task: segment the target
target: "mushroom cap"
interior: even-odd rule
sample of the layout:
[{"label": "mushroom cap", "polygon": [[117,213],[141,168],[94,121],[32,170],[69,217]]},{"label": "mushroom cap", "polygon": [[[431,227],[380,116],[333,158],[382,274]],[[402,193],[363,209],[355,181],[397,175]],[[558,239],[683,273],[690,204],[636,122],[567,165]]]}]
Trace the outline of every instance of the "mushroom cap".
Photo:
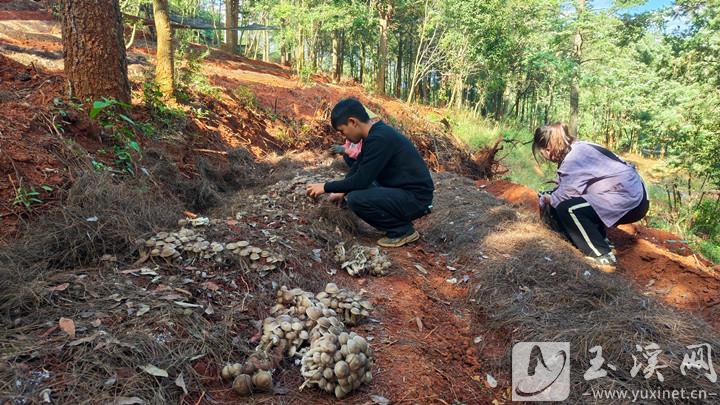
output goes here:
[{"label": "mushroom cap", "polygon": [[250,376],[246,374],[241,374],[236,377],[233,383],[233,390],[242,396],[246,396],[252,393],[253,382]]},{"label": "mushroom cap", "polygon": [[252,382],[253,386],[259,389],[264,391],[268,391],[272,389],[273,382],[272,379],[272,375],[269,371],[260,370],[255,373],[252,377]]},{"label": "mushroom cap", "polygon": [[345,378],[349,375],[350,371],[349,365],[344,361],[340,361],[335,364],[334,368],[334,372],[335,376],[340,379]]}]

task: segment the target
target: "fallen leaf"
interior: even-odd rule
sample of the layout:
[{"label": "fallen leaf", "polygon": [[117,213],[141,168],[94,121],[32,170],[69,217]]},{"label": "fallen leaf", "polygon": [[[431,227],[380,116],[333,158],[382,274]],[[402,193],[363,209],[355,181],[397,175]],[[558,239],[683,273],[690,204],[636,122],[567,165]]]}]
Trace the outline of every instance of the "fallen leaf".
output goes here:
[{"label": "fallen leaf", "polygon": [[188,394],[188,391],[186,385],[184,381],[184,377],[182,371],[178,376],[175,381],[175,385],[181,388],[186,395]]},{"label": "fallen leaf", "polygon": [[49,287],[48,290],[48,291],[53,292],[58,292],[66,290],[69,286],[69,283],[64,283],[53,287]]},{"label": "fallen leaf", "polygon": [[107,262],[117,262],[117,257],[113,255],[105,254],[100,259],[100,261]]},{"label": "fallen leaf", "polygon": [[103,322],[99,319],[97,319],[93,321],[92,320],[91,325],[95,327],[99,327],[102,323]]},{"label": "fallen leaf", "polygon": [[373,402],[374,403],[378,405],[388,405],[392,402],[386,398],[382,396],[376,395],[371,395],[370,398]]},{"label": "fallen leaf", "polygon": [[422,332],[423,330],[423,324],[420,318],[416,316],[415,320],[419,330],[419,332]]},{"label": "fallen leaf", "polygon": [[53,332],[58,329],[58,326],[53,326],[51,327],[40,335],[38,336],[42,337],[46,337]]},{"label": "fallen leaf", "polygon": [[213,310],[212,304],[208,304],[208,307],[204,310],[205,314],[209,315],[213,315],[214,313],[214,308]]},{"label": "fallen leaf", "polygon": [[186,308],[202,308],[202,306],[197,304],[193,304],[185,302],[179,301],[173,301],[173,303],[179,306]]},{"label": "fallen leaf", "polygon": [[167,378],[168,374],[166,370],[162,369],[159,368],[151,364],[141,367],[143,371],[144,371],[149,374],[158,377],[163,377]]},{"label": "fallen leaf", "polygon": [[429,274],[428,273],[426,269],[422,266],[418,264],[415,264],[414,267],[421,273],[425,275]]},{"label": "fallen leaf", "polygon": [[103,334],[103,333],[98,332],[90,336],[83,338],[75,340],[69,343],[68,346],[76,346],[85,343],[90,343],[94,341],[97,337]]},{"label": "fallen leaf", "polygon": [[492,375],[488,374],[486,374],[486,378],[487,384],[490,388],[494,388],[497,387],[497,381]]},{"label": "fallen leaf", "polygon": [[148,312],[149,312],[150,308],[148,305],[144,304],[140,304],[140,308],[138,310],[136,314],[138,317],[143,315]]},{"label": "fallen leaf", "polygon": [[143,399],[136,397],[118,397],[113,404],[116,405],[142,405],[145,403]]},{"label": "fallen leaf", "polygon": [[220,287],[215,283],[211,281],[209,281],[202,283],[202,285],[203,287],[212,291],[216,291],[219,290]]},{"label": "fallen leaf", "polygon": [[140,269],[140,273],[141,275],[152,276],[157,276],[158,274],[157,272],[149,268],[145,267],[144,267]]},{"label": "fallen leaf", "polygon": [[175,291],[188,296],[192,297],[193,295],[190,291],[180,288],[174,288]]},{"label": "fallen leaf", "polygon": [[59,327],[65,332],[72,338],[75,338],[75,324],[73,320],[71,319],[62,317],[59,321]]},{"label": "fallen leaf", "polygon": [[169,294],[161,297],[160,298],[160,299],[170,301],[178,300],[179,299],[183,298],[185,297],[178,294]]},{"label": "fallen leaf", "polygon": [[109,378],[104,382],[105,387],[106,386],[110,386],[114,385],[117,381],[117,377],[115,376],[113,376]]},{"label": "fallen leaf", "polygon": [[42,390],[40,394],[43,399],[42,403],[52,403],[51,399],[51,395],[52,391],[50,389],[46,388],[47,389]]}]

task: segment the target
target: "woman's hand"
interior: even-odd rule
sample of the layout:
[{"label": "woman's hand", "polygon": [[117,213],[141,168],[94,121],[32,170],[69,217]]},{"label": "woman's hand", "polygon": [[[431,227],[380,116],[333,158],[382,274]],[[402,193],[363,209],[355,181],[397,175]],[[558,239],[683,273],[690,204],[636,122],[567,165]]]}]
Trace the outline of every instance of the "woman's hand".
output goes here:
[{"label": "woman's hand", "polygon": [[539,206],[541,210],[545,205],[550,205],[551,201],[550,193],[544,192],[546,193],[539,193]]},{"label": "woman's hand", "polygon": [[345,154],[345,147],[342,145],[334,145],[330,147],[330,152],[333,154]]}]

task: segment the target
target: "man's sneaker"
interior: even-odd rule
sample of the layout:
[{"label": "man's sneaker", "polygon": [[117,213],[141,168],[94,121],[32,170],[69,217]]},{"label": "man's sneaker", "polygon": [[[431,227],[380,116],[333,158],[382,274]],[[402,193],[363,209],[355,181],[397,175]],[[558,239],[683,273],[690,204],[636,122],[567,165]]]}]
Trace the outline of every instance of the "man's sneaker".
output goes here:
[{"label": "man's sneaker", "polygon": [[406,244],[416,241],[420,238],[420,234],[414,230],[405,235],[395,238],[385,237],[378,240],[377,243],[380,246],[388,248],[400,247]]}]

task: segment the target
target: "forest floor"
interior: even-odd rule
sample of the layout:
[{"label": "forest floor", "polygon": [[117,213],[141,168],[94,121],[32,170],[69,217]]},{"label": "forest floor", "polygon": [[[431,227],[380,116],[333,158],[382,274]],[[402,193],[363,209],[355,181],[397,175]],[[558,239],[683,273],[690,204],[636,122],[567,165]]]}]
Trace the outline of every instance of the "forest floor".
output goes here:
[{"label": "forest floor", "polygon": [[[535,191],[501,180],[482,180],[493,169],[484,152],[469,156],[443,127],[427,122],[422,116],[435,109],[408,105],[391,98],[369,96],[353,83],[333,84],[319,75],[305,84],[284,67],[212,51],[204,63],[204,72],[221,96],[198,95],[192,106],[207,109],[207,115],[189,118],[179,137],[141,140],[146,156],[139,164],[160,187],[156,196],[96,175],[82,175],[92,159],[113,163],[100,151],[108,146],[90,121],[55,100],[63,100],[62,49],[56,22],[43,10],[9,6],[0,2],[0,169],[0,217],[4,244],[0,252],[0,403],[40,403],[46,395],[54,403],[297,403],[335,403],[334,397],[315,388],[298,389],[302,383],[299,367],[288,358],[280,362],[274,373],[275,391],[241,399],[219,376],[223,364],[242,361],[251,353],[260,333],[259,322],[269,314],[279,285],[318,292],[329,282],[364,294],[375,307],[366,321],[350,329],[368,338],[374,353],[373,382],[344,400],[353,404],[396,403],[486,404],[510,402],[510,353],[513,343],[551,337],[573,341],[573,348],[604,343],[621,351],[605,355],[611,359],[630,356],[635,344],[650,341],[669,347],[660,358],[676,365],[676,348],[696,343],[720,344],[720,271],[670,234],[635,224],[612,231],[620,263],[615,274],[606,274],[586,263],[568,243],[543,229],[537,220]],[[328,110],[337,100],[351,95],[358,97],[383,118],[400,127],[414,140],[433,170],[437,188],[433,213],[416,223],[424,238],[411,246],[385,251],[393,265],[384,277],[350,277],[334,258],[336,244],[371,246],[379,235],[324,201],[313,202],[302,195],[305,183],[342,176],[342,165],[324,153],[328,145],[342,141],[327,125]],[[251,270],[245,261],[174,260],[144,257],[130,241],[162,231],[173,232],[186,209],[219,220],[199,229],[208,239],[226,242],[242,240],[284,256],[286,262],[265,276]],[[141,77],[152,69],[152,49],[134,47],[129,54],[136,104],[141,104]],[[42,191],[31,212],[12,203],[19,187],[39,189],[46,184],[53,191]],[[553,307],[558,303],[577,302],[591,296],[594,304],[579,309]],[[666,385],[693,387],[700,383],[666,377]],[[168,377],[150,375],[142,369],[149,364],[167,371]],[[108,195],[129,207],[102,206],[101,200]],[[586,369],[586,355],[571,364]],[[573,389],[584,389],[581,370]],[[544,322],[541,330],[522,317]],[[112,234],[127,224],[129,234]],[[152,223],[132,225],[144,216]],[[238,158],[233,149],[250,152]],[[612,333],[621,324],[629,330]]]}]

